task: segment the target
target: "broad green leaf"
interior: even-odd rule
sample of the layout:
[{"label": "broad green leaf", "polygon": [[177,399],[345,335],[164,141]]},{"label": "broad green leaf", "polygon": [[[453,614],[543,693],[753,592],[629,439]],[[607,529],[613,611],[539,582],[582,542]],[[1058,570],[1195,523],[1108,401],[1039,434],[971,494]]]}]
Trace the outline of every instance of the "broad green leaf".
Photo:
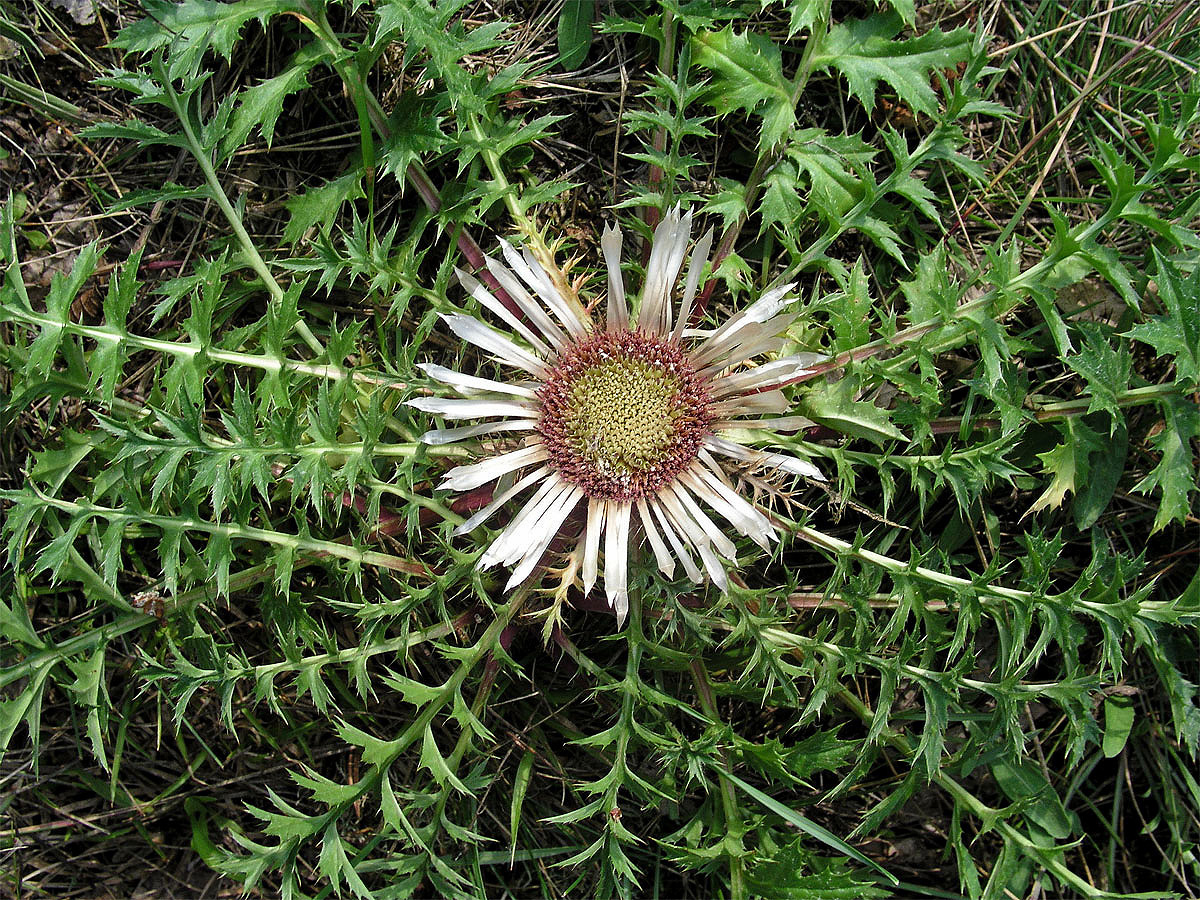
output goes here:
[{"label": "broad green leaf", "polygon": [[532,751],[526,751],[518,765],[514,781],[509,820],[511,840],[510,851],[510,865],[515,856],[517,848],[519,829],[524,800],[531,780],[534,755]]},{"label": "broad green leaf", "polygon": [[1038,765],[1030,759],[1013,759],[995,762],[990,769],[998,785],[1011,800],[1024,803],[1025,815],[1053,838],[1063,840],[1069,837],[1078,823],[1075,817],[1066,810],[1061,800]]},{"label": "broad green leaf", "polygon": [[1072,508],[1076,526],[1082,531],[1091,527],[1107,507],[1123,474],[1128,451],[1128,432],[1123,422],[1118,422],[1110,435],[1101,439],[1101,445],[1090,454],[1087,460],[1088,476],[1076,492]]},{"label": "broad green leaf", "polygon": [[578,69],[585,59],[592,43],[593,37],[592,25],[595,13],[595,0],[568,0],[563,6],[557,24],[557,46],[559,54],[559,62],[564,70],[571,71]]},{"label": "broad green leaf", "polygon": [[1102,748],[1104,756],[1110,758],[1119,755],[1126,745],[1135,720],[1135,709],[1131,697],[1113,695],[1104,699],[1104,729]]}]

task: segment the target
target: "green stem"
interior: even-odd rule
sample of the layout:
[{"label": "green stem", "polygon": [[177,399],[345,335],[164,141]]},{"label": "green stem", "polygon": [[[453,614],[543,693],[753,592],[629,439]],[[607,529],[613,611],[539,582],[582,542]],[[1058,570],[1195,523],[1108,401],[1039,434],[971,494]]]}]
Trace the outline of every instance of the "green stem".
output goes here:
[{"label": "green stem", "polygon": [[[1049,403],[1033,409],[1033,418],[1039,422],[1057,421],[1085,414],[1089,411],[1094,401],[1094,397],[1086,396],[1076,400]],[[1179,393],[1179,387],[1172,382],[1129,389],[1116,395],[1115,404],[1121,408],[1155,402]],[[962,426],[962,417],[945,417],[930,420],[930,431],[934,434],[959,433]],[[974,429],[994,428],[1000,425],[1000,419],[977,418],[970,421],[970,427]],[[927,457],[908,457],[921,461]],[[941,457],[932,456],[926,458],[932,461]]]},{"label": "green stem", "polygon": [[[743,196],[745,210],[723,234],[711,259],[711,275],[696,301],[692,320],[698,322],[717,284],[716,271],[723,260],[729,256],[762,190],[762,180],[781,155],[783,143],[769,147],[759,155],[745,184]],[[825,0],[820,14],[811,31],[799,64],[790,98],[794,110],[812,74],[817,54],[826,41],[831,20],[831,0]]]},{"label": "green stem", "polygon": [[[716,754],[721,766],[718,775],[720,786],[720,794],[728,837],[736,846],[737,850],[742,850],[741,840],[744,833],[734,785],[724,773],[731,768],[724,747],[717,747]],[[701,708],[713,723],[722,724],[716,705],[712,687],[706,667],[701,659],[694,659],[689,664]],[[731,846],[729,852],[731,900],[745,900],[747,893],[744,860]]]},{"label": "green stem", "polygon": [[124,614],[112,622],[92,629],[60,643],[54,644],[31,655],[18,664],[0,671],[0,688],[32,675],[46,667],[52,667],[72,656],[80,654],[97,646],[106,644],[117,637],[144,627],[157,620],[152,616],[138,611]]},{"label": "green stem", "polygon": [[[342,45],[328,20],[323,6],[315,3],[302,2],[300,6],[307,13],[296,17],[324,46],[330,57],[330,63],[345,85],[355,105],[361,129],[367,126],[364,117],[382,138],[388,138],[390,131],[387,115],[380,103],[363,79],[360,72],[347,66],[346,61],[351,54]],[[370,142],[372,162],[373,158],[373,146],[368,133],[366,140]],[[364,151],[364,161],[368,157]]]},{"label": "green stem", "polygon": [[254,541],[348,560],[364,565],[387,569],[413,575],[430,576],[430,570],[423,564],[381,552],[360,550],[352,545],[236,524],[219,524],[189,517],[164,516],[143,512],[133,513],[89,503],[67,501],[45,495],[33,488],[39,498],[46,504],[73,515],[85,514],[113,522],[125,522],[136,525],[149,525],[162,530],[175,529],[221,535],[230,539]]},{"label": "green stem", "polygon": [[[275,304],[280,305],[284,299],[284,291],[269,270],[265,261],[256,248],[239,215],[227,196],[214,168],[211,157],[197,138],[191,117],[191,113],[175,90],[171,77],[164,71],[159,73],[161,82],[172,109],[179,120],[190,151],[197,162],[210,189],[211,197],[223,214],[242,248],[251,267],[259,276]],[[314,353],[321,355],[325,349],[321,342],[311,331],[303,320],[298,318],[295,327],[297,332]]]},{"label": "green stem", "polygon": [[[353,98],[361,122],[363,106],[377,134],[386,141],[392,132],[386,112],[358,70],[344,64],[348,52],[341,44],[321,10],[312,9],[308,3],[302,5],[308,15],[298,15],[299,20],[320,40],[330,54],[332,66]],[[455,237],[456,246],[471,268],[505,307],[519,317],[524,317],[521,309],[486,268],[484,252],[466,228],[459,227]],[[409,164],[404,174],[406,181],[415,189],[431,212],[438,213],[442,207],[441,199],[435,186],[419,162],[415,161]],[[545,253],[545,259],[551,259],[538,234],[531,238],[535,250]]]},{"label": "green stem", "polygon": [[[1157,170],[1153,169],[1139,179],[1130,193],[1076,233],[1055,252],[1019,273],[1005,284],[993,286],[974,299],[958,305],[947,317],[925,320],[891,335],[848,350],[825,362],[815,365],[804,373],[774,388],[808,381],[842,369],[848,365],[912,343],[944,328],[949,333],[936,341],[922,343],[921,351],[934,355],[956,347],[972,323],[970,319],[975,313],[1000,318],[1024,301],[1024,293],[1055,266],[1079,252],[1106,228],[1120,218],[1125,208],[1153,186],[1158,176]],[[891,176],[872,197],[861,200],[840,222],[852,222],[885,192],[889,183],[899,174],[907,175],[923,155],[924,149],[936,135],[926,138],[904,168]],[[791,278],[822,254],[846,226],[839,224],[830,229],[787,272],[782,280]],[[902,368],[908,365],[908,357],[902,353],[885,363],[890,368]],[[1009,298],[1003,306],[992,310],[991,305],[1001,297]]]},{"label": "green stem", "polygon": [[478,119],[474,114],[469,114],[469,125],[471,132],[481,148],[481,154],[492,178],[503,194],[504,203],[511,217],[524,237],[527,245],[561,293],[580,318],[586,319],[588,314],[578,298],[574,289],[556,264],[552,252],[533,222],[522,208],[513,187],[504,172],[499,154],[493,149]]},{"label": "green stem", "polygon": [[[432,699],[422,707],[412,722],[395,741],[390,742],[385,755],[355,784],[356,790],[352,797],[331,807],[319,820],[312,833],[321,833],[364,795],[380,787],[384,773],[417,741],[423,738],[425,730],[440,710],[453,700],[466,678],[484,658],[494,653],[501,635],[523,606],[530,588],[524,588],[515,593],[508,604],[496,610],[496,618]],[[385,836],[382,832],[354,854],[353,862],[364,859]],[[485,700],[487,695],[482,686],[475,701]],[[330,887],[318,894],[318,899],[328,895]],[[450,770],[456,772],[456,764]]]},{"label": "green stem", "polygon": [[471,133],[481,147],[481,154],[493,180],[503,194],[503,201],[510,215],[527,241],[536,245],[536,252],[549,252],[532,222],[521,208],[515,192],[502,167],[499,154],[493,149],[477,117],[473,114],[469,114],[468,122]]},{"label": "green stem", "polygon": [[[677,31],[677,21],[670,9],[663,9],[661,16],[661,29],[663,37],[659,50],[657,66],[659,73],[667,78],[674,68],[673,64]],[[647,182],[651,190],[663,182],[665,173],[662,168],[656,165],[651,165],[648,171]],[[652,143],[654,150],[660,153],[665,150],[668,137],[666,126],[660,126],[655,132]],[[652,232],[659,222],[660,210],[653,206],[647,208],[645,214],[646,224]],[[676,117],[682,114],[682,110],[676,109]]]},{"label": "green stem", "polygon": [[[907,663],[898,663],[894,660],[874,653],[862,651],[850,651],[838,644],[776,627],[760,628],[759,635],[776,648],[808,654],[817,653],[851,663],[866,662],[879,671],[892,671],[920,682],[934,681],[947,674]],[[1014,680],[994,683],[958,675],[958,682],[963,686],[995,697],[1005,692],[1028,695],[1031,700],[1062,689],[1063,682],[1044,682],[1022,683]],[[1024,674],[1037,660],[1029,656],[1020,669],[1008,673],[1013,680]],[[723,629],[732,626],[720,625]]]},{"label": "green stem", "polygon": [[447,637],[459,627],[466,627],[473,615],[467,613],[460,616],[451,624],[441,623],[366,647],[351,647],[343,650],[302,658],[296,661],[286,661],[249,667],[235,672],[224,673],[224,677],[235,678],[252,677],[257,680],[264,677],[272,677],[285,672],[298,672],[307,669],[319,670],[327,666],[352,662],[385,654],[400,654],[422,643]]},{"label": "green stem", "polygon": [[338,365],[314,363],[277,356],[259,355],[204,346],[193,342],[180,342],[151,338],[130,333],[111,325],[91,326],[68,320],[64,321],[23,308],[5,304],[0,308],[13,318],[40,328],[60,330],[108,344],[125,343],[133,347],[176,357],[194,358],[203,357],[217,362],[254,368],[276,373],[288,372],[339,381],[348,380],[358,383],[404,390],[410,383],[383,376],[349,370]]},{"label": "green stem", "polygon": [[[485,666],[484,674],[471,706],[471,714],[479,717],[495,683],[498,666],[493,657]],[[430,824],[431,833],[426,842],[432,847],[440,834],[442,819],[451,794],[452,786],[447,782],[441,789]],[[458,770],[471,744],[472,729],[468,726],[463,728],[454,750],[445,762],[449,771],[457,777]],[[525,588],[521,596],[527,596],[529,588]]]},{"label": "green stem", "polygon": [[[473,455],[468,448],[450,445],[434,446],[416,442],[390,444],[357,442],[332,444],[311,443],[292,445],[254,446],[241,445],[215,435],[204,435],[209,443],[197,444],[193,442],[174,440],[152,441],[154,446],[174,449],[183,448],[212,453],[219,452],[235,457],[255,455],[318,456],[330,455],[363,456],[369,448],[372,457],[410,458],[419,454],[436,457],[469,458]],[[395,487],[384,482],[372,481],[370,487],[383,489]],[[408,499],[413,499],[404,493],[392,491]]]},{"label": "green stem", "polygon": [[810,543],[840,555],[849,555],[879,566],[894,574],[910,574],[952,589],[966,589],[994,595],[999,598],[1026,602],[1037,598],[1029,592],[993,585],[980,585],[970,580],[947,574],[921,566],[916,566],[854,545],[806,526],[794,526],[793,532]]},{"label": "green stem", "polygon": [[[1099,897],[1105,894],[1063,864],[1056,856],[1059,851],[1038,846],[1029,837],[1001,818],[1002,812],[984,804],[957,781],[939,769],[932,778],[961,806],[985,824],[995,828],[1009,844],[1015,845],[1020,852],[1050,872],[1063,883],[1072,885],[1084,897]],[[836,693],[838,699],[870,728],[876,716],[869,706],[847,689],[839,688]],[[880,737],[910,761],[916,753],[909,739],[885,726],[879,733]]]}]

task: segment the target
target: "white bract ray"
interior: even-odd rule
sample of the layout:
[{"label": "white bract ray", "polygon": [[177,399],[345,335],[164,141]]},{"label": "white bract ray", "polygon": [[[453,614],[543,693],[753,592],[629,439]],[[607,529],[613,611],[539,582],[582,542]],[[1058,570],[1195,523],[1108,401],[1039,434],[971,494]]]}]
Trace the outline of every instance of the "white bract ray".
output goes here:
[{"label": "white bract ray", "polygon": [[[544,340],[540,337],[506,307],[479,281],[471,275],[456,267],[454,271],[459,282],[479,303],[506,323],[544,357],[550,354],[549,348]],[[505,278],[497,277],[497,281],[516,303],[524,315],[540,327],[543,334],[556,348],[566,342],[562,334],[539,306],[532,300],[506,271],[500,268]],[[540,321],[536,315],[540,312],[545,321]]]},{"label": "white bract ray", "polygon": [[468,394],[491,392],[514,395],[532,399],[536,397],[534,390],[524,386],[501,382],[461,373],[439,365],[428,363],[424,363],[417,366],[435,380],[453,387],[461,393]]},{"label": "white bract ray", "polygon": [[505,474],[545,460],[548,454],[542,444],[535,444],[501,455],[487,458],[474,464],[457,467],[445,476],[440,486],[443,489],[462,491],[470,490],[497,479]]},{"label": "white bract ray", "polygon": [[430,397],[409,399],[405,404],[421,411],[438,414],[451,419],[509,416],[525,417],[533,419],[537,419],[537,408],[531,404],[514,401],[487,399],[465,399]]},{"label": "white bract ray", "polygon": [[626,304],[624,280],[620,264],[620,258],[623,235],[621,229],[616,226],[607,226],[603,233],[601,241],[602,252],[605,260],[608,278],[608,289],[606,327],[609,331],[624,330],[628,324],[628,308]]}]

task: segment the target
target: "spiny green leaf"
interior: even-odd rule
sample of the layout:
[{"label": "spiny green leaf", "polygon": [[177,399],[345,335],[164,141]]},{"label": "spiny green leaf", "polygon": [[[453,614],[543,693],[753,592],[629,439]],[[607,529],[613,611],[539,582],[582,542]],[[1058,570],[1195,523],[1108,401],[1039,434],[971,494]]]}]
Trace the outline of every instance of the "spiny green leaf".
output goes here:
[{"label": "spiny green leaf", "polygon": [[891,893],[878,885],[874,879],[850,868],[846,859],[821,857],[811,853],[803,847],[803,838],[797,838],[770,857],[753,865],[747,873],[748,886],[754,896],[777,898],[781,900],[868,900],[890,897]]},{"label": "spiny green leaf", "polygon": [[419,95],[416,91],[403,91],[394,105],[389,117],[390,133],[383,145],[381,155],[383,169],[394,176],[401,185],[405,185],[408,167],[415,162],[427,162],[451,144],[450,140],[441,129],[444,113],[428,96]]},{"label": "spiny green leaf", "polygon": [[113,139],[131,141],[142,147],[157,145],[185,148],[188,146],[185,138],[181,135],[170,133],[144,122],[135,119],[119,123],[98,123],[81,130],[80,136],[89,139]]},{"label": "spiny green leaf", "polygon": [[1127,347],[1119,345],[1114,347],[1111,338],[1095,323],[1080,323],[1078,327],[1085,339],[1078,354],[1065,358],[1066,363],[1075,371],[1084,376],[1090,390],[1092,398],[1088,408],[1089,413],[1099,410],[1109,412],[1114,425],[1121,420],[1122,414],[1119,405],[1119,395],[1128,389],[1131,372],[1131,357]]},{"label": "spiny green leaf", "polygon": [[334,807],[347,804],[357,798],[363,792],[357,784],[340,784],[316,773],[311,777],[293,771],[288,774],[298,785],[309,790],[315,800],[330,807]]},{"label": "spiny green leaf", "polygon": [[19,642],[34,648],[41,648],[46,645],[38,636],[30,618],[28,609],[24,600],[13,593],[10,597],[9,605],[0,598],[0,633],[7,641],[15,643]]},{"label": "spiny green leaf", "polygon": [[1024,515],[1028,516],[1040,510],[1060,506],[1068,492],[1078,493],[1080,485],[1085,482],[1088,474],[1088,456],[1103,446],[1101,438],[1081,421],[1070,417],[1066,421],[1062,442],[1050,451],[1038,454],[1038,458],[1043,461],[1043,472],[1052,476],[1050,483]]},{"label": "spiny green leaf", "polygon": [[394,758],[403,745],[401,741],[390,741],[382,740],[348,724],[342,723],[338,729],[339,738],[363,749],[363,762],[370,766],[380,766]]},{"label": "spiny green leaf", "polygon": [[318,226],[321,232],[328,234],[335,226],[337,213],[345,202],[364,197],[361,185],[362,173],[356,169],[351,171],[322,185],[305,191],[286,201],[285,205],[289,213],[289,219],[283,234],[283,240],[287,243],[294,244],[300,240],[311,227]]},{"label": "spiny green leaf", "polygon": [[797,402],[798,409],[806,416],[835,430],[880,443],[890,440],[903,440],[904,436],[890,421],[887,410],[860,396],[859,379],[852,377],[845,377],[836,382],[816,384],[807,388]]},{"label": "spiny green leaf", "polygon": [[255,128],[259,129],[269,149],[272,143],[275,126],[283,110],[283,104],[289,96],[308,87],[307,74],[318,60],[315,53],[302,53],[298,55],[299,60],[280,73],[240,92],[236,109],[231,118],[229,127],[221,141],[221,156],[226,157],[243,144]]},{"label": "spiny green leaf", "polygon": [[473,796],[473,792],[468,789],[450,768],[446,760],[442,755],[432,731],[431,727],[427,724],[425,728],[421,754],[419,764],[420,768],[427,769],[438,783],[442,785],[448,784],[460,793]]},{"label": "spiny green leaf", "polygon": [[735,735],[735,746],[744,763],[752,766],[765,776],[775,780],[804,780],[821,771],[832,771],[845,766],[858,751],[858,742],[839,738],[836,731],[822,731],[788,745],[774,738],[760,744],[739,740]]},{"label": "spiny green leaf", "polygon": [[[789,18],[788,31],[787,35],[789,40],[802,31],[813,31],[814,27],[825,17],[829,5],[828,0],[782,0],[782,4],[786,7]],[[780,0],[759,0],[763,10],[780,2]]]},{"label": "spiny green leaf", "polygon": [[1155,468],[1133,487],[1133,491],[1148,494],[1157,489],[1161,491],[1160,503],[1151,531],[1158,531],[1171,522],[1185,520],[1190,511],[1189,496],[1200,489],[1197,476],[1197,463],[1190,447],[1190,442],[1200,437],[1200,412],[1191,400],[1176,396],[1167,396],[1161,405],[1164,415],[1163,427],[1151,440],[1151,445],[1160,456]]},{"label": "spiny green leaf", "polygon": [[874,109],[877,86],[881,81],[886,83],[915,111],[931,115],[937,110],[938,99],[931,85],[933,75],[937,70],[951,69],[967,59],[970,47],[970,34],[965,28],[946,33],[936,28],[922,35],[905,40],[895,40],[903,25],[901,16],[885,13],[860,20],[852,20],[833,26],[814,59],[814,67],[818,69],[834,68],[845,76],[851,93],[869,110]]},{"label": "spiny green leaf", "polygon": [[29,473],[30,478],[48,484],[50,494],[58,495],[68,477],[89,454],[96,449],[96,442],[89,439],[87,435],[71,430],[64,435],[64,446],[59,448],[43,450],[34,457],[34,463]]},{"label": "spiny green leaf", "polygon": [[364,883],[346,854],[344,845],[337,830],[336,819],[327,826],[322,837],[321,851],[319,858],[319,867],[322,874],[330,880],[336,890],[340,891],[341,881],[343,877],[354,894],[367,900],[376,896]]},{"label": "spiny green leaf", "polygon": [[405,43],[405,56],[407,60],[422,58],[428,75],[440,80],[445,87],[445,95],[452,108],[465,113],[484,115],[486,94],[476,83],[476,78],[458,63],[463,57],[483,52],[497,45],[499,37],[510,25],[505,21],[496,21],[468,30],[455,17],[463,5],[462,0],[433,5],[427,0],[386,0],[378,5],[375,45],[380,47],[400,35]]},{"label": "spiny green leaf", "polygon": [[10,699],[0,699],[0,761],[8,750],[15,732],[22,723],[26,724],[29,735],[29,742],[34,751],[33,756],[36,771],[39,755],[37,751],[40,744],[40,716],[45,687],[54,666],[44,664],[33,668],[28,681],[16,695]]},{"label": "spiny green leaf", "polygon": [[75,696],[76,703],[86,711],[86,729],[93,756],[105,771],[109,771],[109,764],[104,745],[104,729],[108,719],[108,701],[104,689],[105,646],[103,644],[89,654],[69,660],[68,664],[76,679],[65,687]]},{"label": "spiny green leaf", "polygon": [[29,349],[27,367],[29,371],[44,374],[49,373],[62,342],[66,337],[65,326],[69,319],[71,306],[81,290],[94,271],[99,260],[100,254],[97,244],[93,243],[83,248],[69,273],[56,273],[53,277],[46,301],[46,319]]},{"label": "spiny green leaf", "polygon": [[197,68],[204,53],[211,49],[229,61],[232,56],[233,48],[246,24],[254,20],[264,23],[271,17],[293,9],[290,3],[273,0],[238,0],[231,2],[216,0],[186,0],[174,4],[166,0],[144,0],[143,6],[148,16],[122,30],[113,40],[113,46],[130,52],[147,54],[162,50],[168,51],[171,77],[183,77]]},{"label": "spiny green leaf", "polygon": [[954,313],[961,291],[959,285],[955,281],[948,265],[945,248],[940,245],[932,251],[921,255],[910,281],[901,282],[900,287],[909,306],[909,319],[913,325],[935,319],[949,319]]},{"label": "spiny green leaf", "polygon": [[795,122],[792,95],[793,84],[783,75],[780,49],[769,38],[751,31],[736,34],[731,26],[721,31],[700,33],[693,37],[695,64],[713,72],[712,86],[705,94],[706,101],[722,114],[740,110],[761,116],[762,121],[760,148],[767,149],[777,144]]},{"label": "spiny green leaf", "polygon": [[1175,357],[1176,381],[1194,388],[1200,383],[1200,267],[1194,268],[1191,277],[1185,280],[1171,260],[1163,255],[1153,247],[1157,270],[1156,284],[1167,311],[1166,315],[1149,317],[1147,321],[1132,328],[1126,335],[1151,346],[1161,355]]}]

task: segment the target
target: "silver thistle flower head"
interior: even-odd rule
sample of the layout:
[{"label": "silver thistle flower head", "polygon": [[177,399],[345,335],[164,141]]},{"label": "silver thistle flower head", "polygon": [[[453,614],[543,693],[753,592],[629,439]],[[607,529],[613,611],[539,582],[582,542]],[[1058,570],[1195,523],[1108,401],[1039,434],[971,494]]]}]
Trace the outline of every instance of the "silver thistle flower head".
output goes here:
[{"label": "silver thistle flower head", "polygon": [[678,563],[695,584],[707,576],[723,591],[728,587],[725,565],[736,560],[736,547],[705,507],[765,549],[779,536],[767,515],[735,491],[724,465],[753,465],[822,480],[822,473],[807,460],[746,445],[811,423],[786,413],[790,404],[780,389],[821,358],[813,354],[793,355],[754,365],[754,358],[782,349],[784,333],[797,316],[792,283],[772,290],[710,332],[686,327],[711,245],[711,231],[698,241],[692,253],[677,314],[671,300],[688,250],[692,216],[675,209],[657,226],[639,300],[629,305],[620,265],[622,232],[610,225],[600,241],[608,272],[607,315],[601,324],[529,254],[500,242],[507,266],[488,258],[487,268],[524,315],[518,318],[473,276],[457,271],[462,286],[511,330],[506,335],[465,314],[442,316],[451,331],[527,377],[515,382],[495,381],[425,363],[423,371],[462,395],[458,398],[425,397],[408,401],[412,407],[450,419],[488,419],[483,423],[430,430],[421,439],[428,444],[446,444],[498,433],[515,433],[519,447],[449,471],[440,487],[464,492],[501,480],[490,502],[456,529],[456,535],[473,531],[522,493],[531,495],[481,556],[478,567],[512,566],[508,590],[528,578],[576,509],[585,506],[581,529],[573,533],[584,593],[593,589],[602,568],[607,601],[622,622],[627,612],[629,545],[639,531],[652,550],[659,570],[671,578]]}]

